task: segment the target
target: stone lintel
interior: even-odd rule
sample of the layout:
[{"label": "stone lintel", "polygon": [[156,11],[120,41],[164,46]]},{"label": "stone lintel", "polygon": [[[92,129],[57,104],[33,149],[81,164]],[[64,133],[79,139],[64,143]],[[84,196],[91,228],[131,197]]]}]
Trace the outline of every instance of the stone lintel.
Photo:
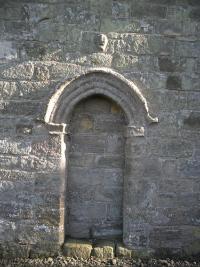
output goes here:
[{"label": "stone lintel", "polygon": [[126,128],[125,132],[125,136],[128,138],[129,137],[144,137],[145,132],[144,127],[140,126],[142,127],[139,126],[129,125]]},{"label": "stone lintel", "polygon": [[68,125],[63,123],[60,124],[50,123],[45,124],[47,125],[47,128],[49,132],[49,134],[56,135],[64,134],[68,134]]}]

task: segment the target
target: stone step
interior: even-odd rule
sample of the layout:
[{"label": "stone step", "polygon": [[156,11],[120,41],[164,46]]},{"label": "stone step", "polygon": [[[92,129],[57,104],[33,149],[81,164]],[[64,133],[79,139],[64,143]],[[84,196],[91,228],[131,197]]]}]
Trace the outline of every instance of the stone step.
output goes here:
[{"label": "stone step", "polygon": [[92,248],[92,243],[89,241],[78,240],[70,239],[65,242],[63,248],[63,255],[69,257],[78,258],[87,259],[91,256]]},{"label": "stone step", "polygon": [[97,258],[106,259],[110,258],[111,259],[115,257],[123,257],[130,258],[134,255],[133,251],[127,248],[121,243],[117,241],[109,240],[99,240],[95,241],[89,240],[85,240],[69,239],[64,243],[63,248],[63,255],[67,257],[79,258],[84,259],[88,259],[92,256]]},{"label": "stone step", "polygon": [[92,256],[99,258],[114,258],[115,254],[115,242],[113,241],[106,241],[102,240],[97,242],[94,245],[92,253]]}]

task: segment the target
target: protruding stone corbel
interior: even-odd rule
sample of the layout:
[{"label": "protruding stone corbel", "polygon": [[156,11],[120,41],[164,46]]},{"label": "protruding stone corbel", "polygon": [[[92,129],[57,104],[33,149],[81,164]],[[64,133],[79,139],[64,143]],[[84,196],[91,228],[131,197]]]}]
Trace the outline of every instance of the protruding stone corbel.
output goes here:
[{"label": "protruding stone corbel", "polygon": [[145,133],[144,127],[135,126],[131,125],[130,125],[126,127],[125,136],[128,137],[144,137],[144,133]]},{"label": "protruding stone corbel", "polygon": [[49,132],[49,134],[56,135],[65,134],[65,135],[69,134],[68,128],[68,124],[60,123],[62,124],[49,123],[45,124],[47,125],[47,128]]}]

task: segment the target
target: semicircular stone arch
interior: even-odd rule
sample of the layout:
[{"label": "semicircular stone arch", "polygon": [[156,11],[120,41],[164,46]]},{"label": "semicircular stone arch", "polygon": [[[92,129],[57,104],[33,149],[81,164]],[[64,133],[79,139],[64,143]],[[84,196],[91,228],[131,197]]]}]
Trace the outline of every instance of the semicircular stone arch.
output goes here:
[{"label": "semicircular stone arch", "polygon": [[[123,209],[122,214],[123,219],[122,223],[123,227],[122,232],[122,236],[124,244],[133,248],[138,248],[140,244],[136,245],[135,240],[139,240],[144,238],[144,233],[148,235],[148,222],[141,225],[137,225],[141,218],[135,218],[135,211],[140,208],[132,193],[139,187],[139,176],[134,180],[135,165],[132,163],[138,160],[137,156],[137,152],[132,149],[138,145],[137,138],[144,137],[144,130],[149,124],[158,122],[157,118],[150,115],[147,101],[138,88],[130,81],[121,75],[112,70],[103,68],[104,69],[94,69],[72,80],[61,85],[51,98],[49,102],[44,120],[46,124],[50,134],[59,135],[60,139],[61,153],[59,174],[60,176],[60,207],[67,209],[66,199],[67,185],[70,179],[70,165],[73,160],[73,154],[70,160],[70,151],[72,144],[73,137],[70,131],[70,126],[72,122],[73,113],[77,106],[83,101],[87,101],[92,97],[103,97],[117,104],[123,112],[126,118],[123,130],[124,146],[124,165],[123,176],[122,205]],[[59,237],[59,243],[64,243],[67,232],[66,225],[67,220],[64,214],[59,218],[60,222],[60,226],[63,230]],[[141,174],[142,177],[142,168],[140,168]],[[85,142],[83,137],[83,142]]]}]

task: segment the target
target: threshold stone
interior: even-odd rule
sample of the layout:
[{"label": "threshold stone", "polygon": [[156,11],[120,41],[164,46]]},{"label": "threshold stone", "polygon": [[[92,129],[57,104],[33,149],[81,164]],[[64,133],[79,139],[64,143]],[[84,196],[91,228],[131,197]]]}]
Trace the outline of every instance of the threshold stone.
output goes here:
[{"label": "threshold stone", "polygon": [[63,250],[63,255],[69,257],[87,259],[89,259],[92,251],[92,244],[90,241],[80,240],[68,240],[64,243]]},{"label": "threshold stone", "polygon": [[113,241],[109,241],[101,240],[102,241],[98,241],[95,245],[93,249],[93,256],[98,258],[103,259],[114,258],[115,250],[115,243]]}]

